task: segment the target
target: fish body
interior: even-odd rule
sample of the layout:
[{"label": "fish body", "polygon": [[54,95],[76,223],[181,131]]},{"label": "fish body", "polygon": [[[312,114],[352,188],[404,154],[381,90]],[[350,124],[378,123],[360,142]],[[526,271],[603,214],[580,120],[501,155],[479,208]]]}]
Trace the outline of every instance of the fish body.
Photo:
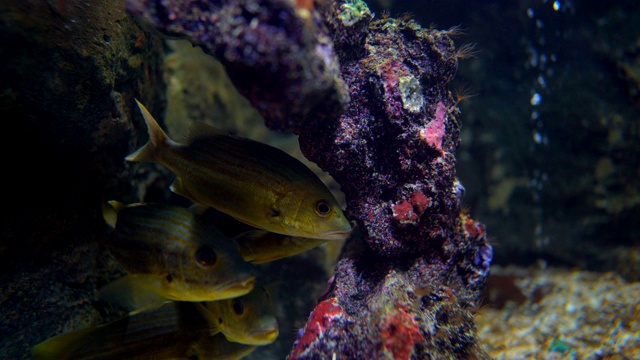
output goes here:
[{"label": "fish body", "polygon": [[[141,203],[126,205],[111,200],[103,209],[105,218],[110,225],[114,226],[106,245],[113,258],[122,265],[128,275],[109,284],[101,292],[101,298],[108,301],[113,298],[119,303],[132,309],[143,308],[142,304],[151,304],[155,295],[161,300],[198,301],[209,301],[236,297],[246,294],[252,290],[256,273],[254,268],[240,257],[237,245],[233,240],[225,236],[195,213],[185,208],[170,205]],[[163,301],[155,301],[158,306]]]},{"label": "fish body", "polygon": [[251,292],[246,295],[237,298],[231,299],[198,303],[196,305],[203,315],[209,322],[214,332],[222,332],[228,341],[251,345],[265,345],[273,343],[276,339],[279,333],[277,321],[271,307],[269,294],[264,287],[256,286]]},{"label": "fish body", "polygon": [[125,159],[129,161],[156,162],[168,168],[178,177],[171,186],[172,191],[197,203],[212,207],[254,227],[281,234],[330,240],[342,240],[348,236],[351,226],[341,210],[337,201],[325,184],[308,168],[298,160],[277,148],[252,140],[226,134],[204,124],[193,126],[188,142],[183,145],[172,140],[167,136],[144,106],[137,102],[148,128],[150,139],[147,144]]},{"label": "fish body", "polygon": [[262,230],[250,230],[234,237],[239,246],[240,254],[244,260],[254,264],[259,264],[277,260],[286,257],[296,255],[321,245],[327,242],[328,240],[297,237],[273,233]]},{"label": "fish body", "polygon": [[173,302],[156,309],[122,318],[100,326],[92,326],[56,336],[36,345],[32,351],[32,360],[103,359],[195,359],[240,359],[255,349],[255,346],[244,345],[227,341],[224,336],[211,334],[208,323],[194,307],[194,303]]}]

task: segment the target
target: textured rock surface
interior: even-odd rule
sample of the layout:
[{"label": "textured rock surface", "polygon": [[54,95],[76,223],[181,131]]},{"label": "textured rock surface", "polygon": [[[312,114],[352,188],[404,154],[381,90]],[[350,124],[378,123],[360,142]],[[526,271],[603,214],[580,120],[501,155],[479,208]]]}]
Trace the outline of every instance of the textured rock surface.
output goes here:
[{"label": "textured rock surface", "polygon": [[26,252],[33,259],[35,248],[42,252],[63,242],[84,241],[92,236],[103,223],[100,212],[101,201],[110,194],[131,193],[131,182],[123,158],[134,146],[133,109],[130,104],[135,95],[144,101],[162,98],[164,89],[160,69],[161,42],[139,28],[124,8],[124,2],[78,1],[34,1],[24,2],[11,1],[0,4],[0,45],[3,55],[0,61],[0,114],[6,121],[7,139],[1,143],[3,151],[8,157],[7,169],[20,169],[5,177],[6,187],[19,198],[9,215],[3,217],[0,256]]},{"label": "textured rock surface", "polygon": [[[425,29],[409,19],[372,20],[360,2],[348,2],[328,9],[327,17],[341,65],[341,73],[350,91],[351,103],[337,122],[306,127],[300,134],[301,147],[306,156],[332,175],[341,185],[346,197],[348,214],[358,223],[361,239],[356,235],[347,245],[337,266],[330,289],[312,313],[306,326],[302,331],[289,358],[329,358],[334,354],[350,357],[409,359],[412,355],[418,358],[488,358],[475,335],[473,315],[493,255],[482,225],[460,213],[460,198],[464,190],[455,177],[455,151],[459,142],[458,112],[446,86],[456,72],[457,55],[447,32]],[[361,14],[355,22],[348,12]]]},{"label": "textured rock surface", "polygon": [[319,18],[311,1],[266,0],[235,1],[229,0],[196,1],[192,0],[173,2],[150,0],[133,0],[127,2],[127,8],[144,22],[153,26],[164,34],[186,37],[194,44],[202,46],[203,50],[218,59],[225,67],[229,77],[238,89],[264,117],[267,125],[273,129],[295,131],[302,122],[316,118],[319,114],[334,115],[341,111],[348,98],[338,74],[338,66],[332,51],[332,41],[322,29]]},{"label": "textured rock surface", "polygon": [[0,333],[0,354],[6,359],[25,359],[30,357],[30,347],[50,336],[85,325],[103,316],[93,302],[96,289],[118,274],[118,267],[103,256],[98,244],[107,233],[101,214],[101,202],[107,198],[117,197],[126,202],[136,198],[135,185],[146,178],[146,173],[129,173],[122,158],[134,148],[133,96],[138,97],[153,107],[152,99],[161,99],[164,91],[160,69],[161,42],[139,27],[125,10],[123,1],[43,1],[2,1],[0,7],[0,116],[3,120],[4,186],[12,200],[10,210],[3,215],[0,227]]}]

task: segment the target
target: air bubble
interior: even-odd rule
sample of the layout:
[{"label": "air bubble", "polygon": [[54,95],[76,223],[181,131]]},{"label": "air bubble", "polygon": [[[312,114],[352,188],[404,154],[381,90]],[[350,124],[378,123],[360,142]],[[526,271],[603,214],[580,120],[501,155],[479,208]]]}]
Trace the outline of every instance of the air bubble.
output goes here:
[{"label": "air bubble", "polygon": [[540,104],[541,102],[541,95],[537,93],[534,93],[531,98],[530,102],[532,106],[536,106]]}]

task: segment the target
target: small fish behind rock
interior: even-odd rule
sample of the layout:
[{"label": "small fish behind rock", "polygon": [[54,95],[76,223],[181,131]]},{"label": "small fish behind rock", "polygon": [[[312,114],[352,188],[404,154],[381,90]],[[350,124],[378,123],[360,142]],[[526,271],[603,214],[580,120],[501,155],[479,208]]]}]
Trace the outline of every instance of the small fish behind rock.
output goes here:
[{"label": "small fish behind rock", "polygon": [[171,187],[172,191],[202,205],[212,207],[254,227],[281,234],[311,238],[331,240],[343,240],[349,235],[351,227],[334,196],[322,181],[308,168],[298,160],[277,148],[255,141],[223,133],[202,123],[193,127],[187,145],[179,144],[169,138],[142,104],[137,102],[146,122],[150,138],[148,143],[126,158],[126,160],[159,163],[170,169],[177,177]]},{"label": "small fish behind rock", "polygon": [[244,260],[255,264],[259,264],[277,260],[298,254],[319,246],[327,242],[327,240],[296,237],[268,232],[263,230],[251,230],[233,237],[239,245],[240,253]]},{"label": "small fish behind rock", "polygon": [[271,307],[270,295],[264,287],[256,286],[249,294],[232,299],[196,303],[197,307],[211,325],[212,332],[222,332],[229,341],[252,345],[265,345],[273,343],[276,339],[279,333],[277,321]]},{"label": "small fish behind rock", "polygon": [[190,301],[208,301],[232,298],[246,294],[253,289],[256,273],[254,268],[240,257],[237,244],[231,239],[226,237],[197,214],[188,209],[176,206],[157,204],[139,204],[125,205],[114,200],[103,206],[103,215],[108,224],[114,227],[106,246],[111,254],[123,267],[128,275],[109,284],[100,291],[100,299],[118,303],[133,311],[156,307],[169,300]]}]

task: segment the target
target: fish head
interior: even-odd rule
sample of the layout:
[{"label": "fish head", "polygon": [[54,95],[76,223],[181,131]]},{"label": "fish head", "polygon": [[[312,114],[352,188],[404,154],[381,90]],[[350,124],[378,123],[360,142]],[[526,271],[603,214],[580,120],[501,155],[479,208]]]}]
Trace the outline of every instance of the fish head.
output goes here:
[{"label": "fish head", "polygon": [[203,303],[205,309],[213,315],[206,318],[215,319],[216,324],[212,324],[221,330],[229,341],[253,345],[264,345],[273,343],[276,339],[279,333],[278,324],[271,306],[270,296],[267,290],[261,286],[256,286],[253,290],[246,295],[231,299]]},{"label": "fish head", "polygon": [[254,267],[243,259],[240,255],[237,243],[232,239],[225,236],[208,224],[203,224],[201,219],[197,216],[194,228],[200,230],[191,232],[191,238],[185,241],[185,247],[182,256],[175,258],[179,263],[174,266],[167,267],[180,271],[168,274],[165,285],[168,293],[172,294],[172,300],[191,301],[209,301],[233,298],[247,294],[253,289],[256,276],[256,271]]},{"label": "fish head", "polygon": [[184,301],[204,301],[229,298],[243,295],[252,290],[256,274],[254,268],[241,258],[236,241],[226,237],[205,219],[193,211],[182,207],[169,205],[136,203],[122,207],[117,211],[117,218],[113,221],[115,228],[108,246],[110,253],[125,269],[131,275],[151,275],[162,280],[158,287],[158,294],[166,299]]},{"label": "fish head", "polygon": [[296,199],[291,199],[292,204],[287,204],[293,211],[281,211],[281,215],[285,217],[283,221],[288,227],[297,229],[298,233],[288,233],[289,235],[316,239],[333,240],[343,240],[348,237],[352,229],[350,224],[340,207],[338,202],[328,189],[322,189],[326,191],[311,191]]}]

